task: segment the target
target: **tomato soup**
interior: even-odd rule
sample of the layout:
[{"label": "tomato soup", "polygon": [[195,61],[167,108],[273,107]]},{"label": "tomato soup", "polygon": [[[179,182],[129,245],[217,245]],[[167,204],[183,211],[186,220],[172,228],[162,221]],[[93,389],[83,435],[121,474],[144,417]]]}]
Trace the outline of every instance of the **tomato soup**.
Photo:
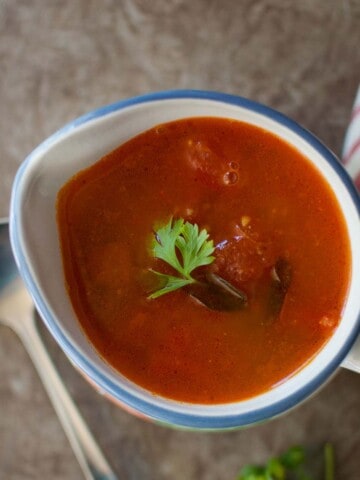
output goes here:
[{"label": "tomato soup", "polygon": [[[345,224],[335,196],[316,168],[294,148],[273,134],[249,124],[222,118],[191,118],[160,125],[135,137],[71,179],[59,192],[57,214],[67,289],[79,321],[89,340],[106,362],[134,383],[156,394],[179,401],[207,404],[227,403],[249,398],[271,389],[303,367],[325,344],[340,321],[350,279],[350,247]],[[171,266],[153,255],[151,248],[156,228],[172,219],[181,219],[206,230],[214,246],[213,261],[196,269],[199,275],[211,273],[247,296],[243,307],[234,309],[210,308],[185,288],[179,288],[157,298],[150,298],[148,280],[154,270],[170,275],[175,274]],[[285,262],[288,274],[282,285],[275,266]]]}]

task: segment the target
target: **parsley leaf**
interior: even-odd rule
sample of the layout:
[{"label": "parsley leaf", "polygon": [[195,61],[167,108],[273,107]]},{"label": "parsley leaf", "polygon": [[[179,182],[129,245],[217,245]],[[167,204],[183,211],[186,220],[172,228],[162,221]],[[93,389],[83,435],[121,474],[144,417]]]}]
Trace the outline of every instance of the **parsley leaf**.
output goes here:
[{"label": "parsley leaf", "polygon": [[158,298],[158,297],[182,287],[190,284],[194,282],[192,279],[187,279],[165,274],[155,271],[151,269],[150,271],[159,277],[161,281],[162,288],[158,290],[151,294],[148,298],[153,299]]},{"label": "parsley leaf", "polygon": [[200,266],[208,265],[214,261],[213,253],[214,249],[213,241],[208,239],[209,235],[205,229],[199,230],[198,225],[186,222],[181,218],[174,221],[172,217],[168,222],[156,231],[152,249],[153,256],[166,262],[177,271],[180,276],[169,275],[152,270],[151,271],[159,277],[163,283],[162,288],[151,294],[148,298],[153,299],[182,287],[196,282],[191,273]]},{"label": "parsley leaf", "polygon": [[193,225],[187,221],[183,226],[182,232],[178,237],[176,241],[176,245],[181,253],[183,260],[183,272],[185,276],[190,276],[191,272],[197,267],[207,265],[213,262],[214,258],[211,254],[214,252],[213,241],[208,239],[209,235],[205,229],[201,230],[200,232],[197,224]]},{"label": "parsley leaf", "polygon": [[[333,447],[330,443],[326,443],[323,448],[323,458],[318,459],[318,451],[316,458],[312,458],[311,452],[301,446],[295,446],[290,448],[284,453],[278,457],[272,458],[264,465],[245,465],[236,480],[314,480],[321,477],[315,475],[315,471],[319,470],[323,470],[324,476],[320,476],[325,480],[335,480],[335,468],[334,451]],[[314,470],[314,474],[309,472]],[[320,465],[317,464],[320,459]]]}]

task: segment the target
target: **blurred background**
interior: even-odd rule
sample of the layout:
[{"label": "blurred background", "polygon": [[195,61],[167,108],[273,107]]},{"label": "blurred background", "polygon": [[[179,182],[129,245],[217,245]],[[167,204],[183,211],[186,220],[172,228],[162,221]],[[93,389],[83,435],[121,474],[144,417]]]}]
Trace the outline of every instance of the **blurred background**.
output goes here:
[{"label": "blurred background", "polygon": [[[240,95],[266,104],[288,115],[310,130],[339,155],[360,76],[360,4],[359,0],[178,0],[0,0],[0,216],[7,216],[12,182],[18,166],[34,147],[65,123],[97,107],[131,96],[164,89],[187,88],[216,90]],[[75,371],[42,327],[46,343],[80,409],[120,478],[127,480],[233,480],[243,464],[251,462],[261,462],[295,444],[315,445],[330,441],[335,445],[337,460],[337,479],[358,480],[360,476],[360,375],[342,370],[314,397],[286,416],[247,430],[217,434],[184,432],[166,429],[137,419],[120,410],[94,392]],[[82,475],[54,412],[22,346],[10,330],[0,326],[0,480],[48,479],[79,480]]]}]

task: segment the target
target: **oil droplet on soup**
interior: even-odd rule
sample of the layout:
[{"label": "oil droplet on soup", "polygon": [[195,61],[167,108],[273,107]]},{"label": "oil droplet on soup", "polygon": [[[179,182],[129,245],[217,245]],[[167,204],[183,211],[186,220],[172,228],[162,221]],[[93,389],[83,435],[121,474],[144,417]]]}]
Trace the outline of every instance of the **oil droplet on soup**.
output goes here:
[{"label": "oil droplet on soup", "polygon": [[[181,401],[210,404],[231,402],[255,396],[274,387],[300,369],[322,348],[338,325],[348,289],[350,273],[350,250],[346,227],[336,199],[327,184],[306,158],[281,139],[252,125],[219,118],[192,118],[161,125],[132,139],[71,179],[59,192],[57,214],[64,269],[69,295],[80,323],[89,340],[106,361],[130,380],[156,394]],[[152,256],[150,247],[155,226],[167,223],[170,217],[181,217],[207,230],[215,245],[214,262],[199,269],[199,275],[212,275],[246,295],[245,307],[234,311],[211,310],[196,300],[183,288],[149,301],[144,279],[151,269],[172,275],[171,268]],[[281,301],[276,303],[271,318],[268,313],[269,285],[273,285]],[[281,290],[279,276],[288,266],[292,266],[286,291]]]},{"label": "oil droplet on soup", "polygon": [[225,185],[230,185],[235,184],[238,180],[238,174],[236,173],[237,172],[231,171],[224,174],[223,180]]}]

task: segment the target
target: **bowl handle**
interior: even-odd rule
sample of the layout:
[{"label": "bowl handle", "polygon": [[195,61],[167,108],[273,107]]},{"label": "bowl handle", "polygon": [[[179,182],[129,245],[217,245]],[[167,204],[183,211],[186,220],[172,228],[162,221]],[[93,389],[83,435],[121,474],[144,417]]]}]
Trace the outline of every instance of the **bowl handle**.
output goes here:
[{"label": "bowl handle", "polygon": [[351,370],[355,372],[360,373],[360,335],[355,342],[352,348],[342,363],[341,366],[347,369]]}]

